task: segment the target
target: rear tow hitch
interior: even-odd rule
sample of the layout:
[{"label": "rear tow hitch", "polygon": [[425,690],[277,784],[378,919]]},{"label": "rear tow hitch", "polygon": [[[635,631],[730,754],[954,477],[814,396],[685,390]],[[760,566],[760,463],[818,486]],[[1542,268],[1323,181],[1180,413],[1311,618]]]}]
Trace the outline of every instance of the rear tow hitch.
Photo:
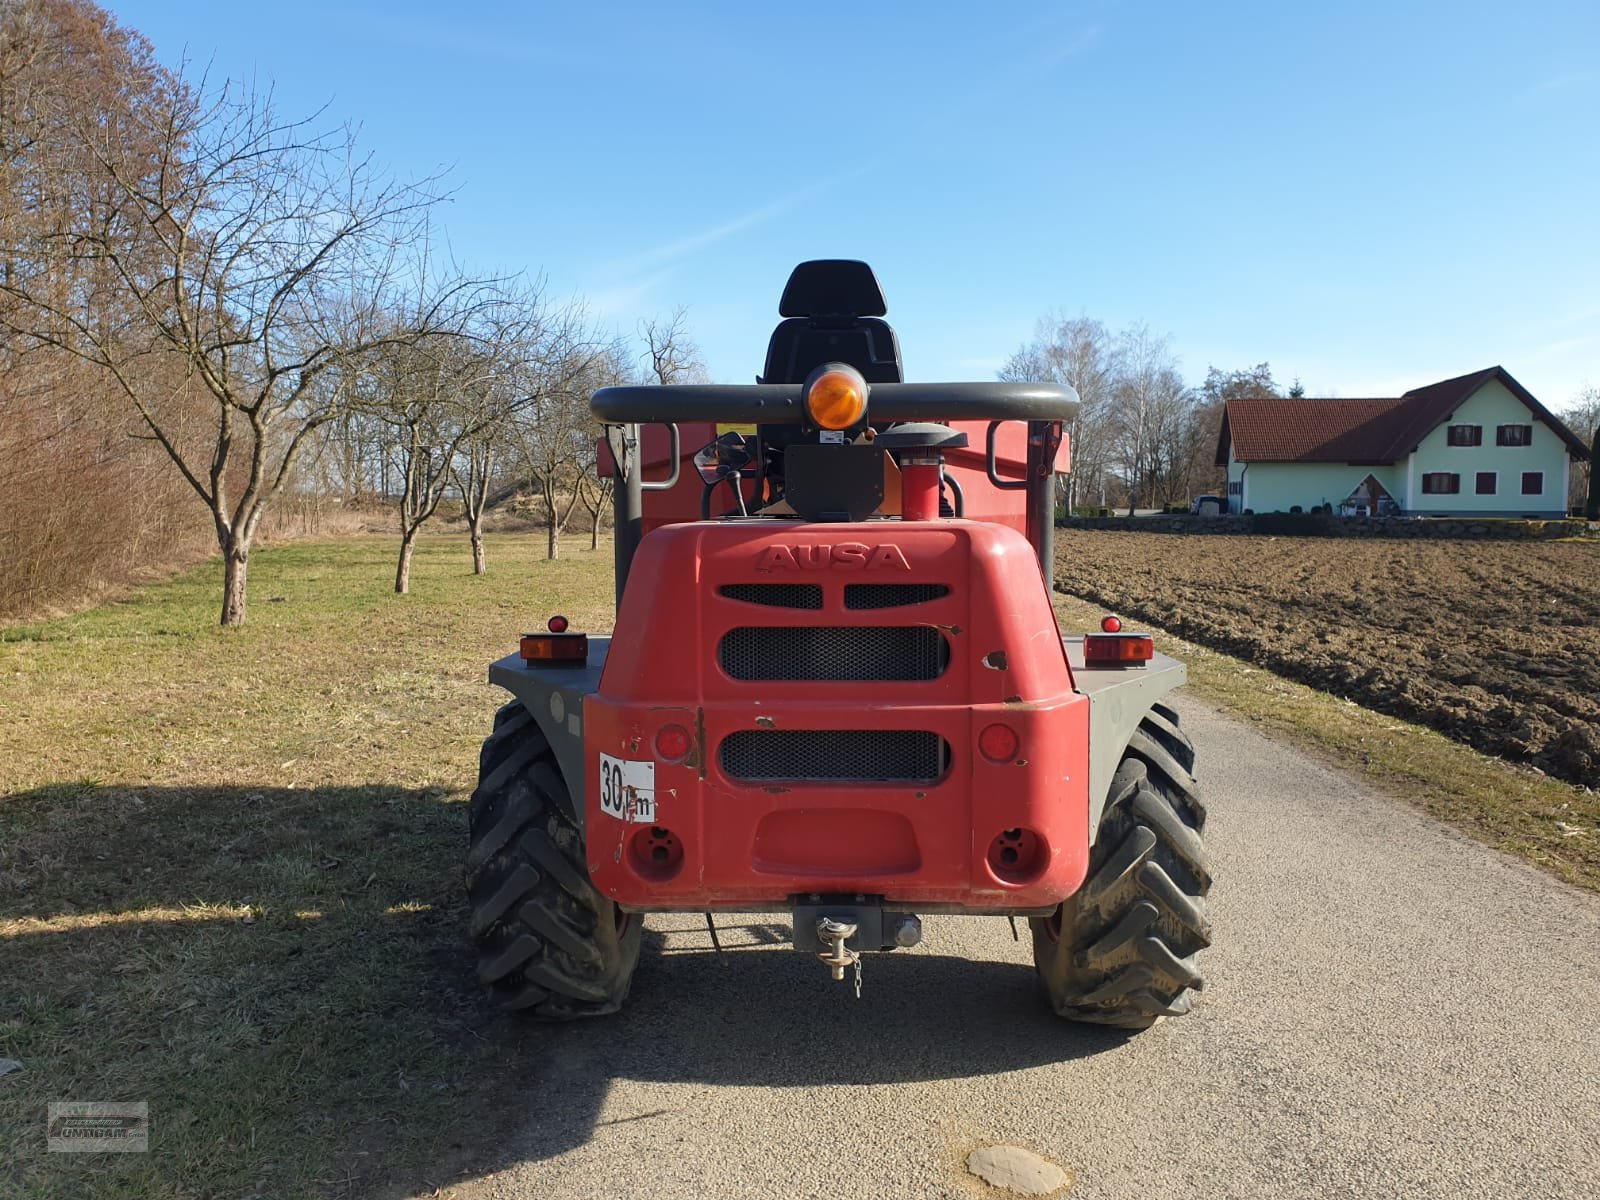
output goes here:
[{"label": "rear tow hitch", "polygon": [[818,958],[829,967],[833,980],[840,983],[844,980],[846,968],[854,966],[854,988],[856,999],[860,998],[862,987],[862,970],[860,953],[845,946],[846,941],[857,934],[857,925],[827,917],[817,919],[816,930],[818,942],[830,946],[828,950],[818,951]]},{"label": "rear tow hitch", "polygon": [[825,895],[815,894],[795,898],[792,927],[796,950],[813,953],[829,970],[833,981],[844,982],[846,971],[853,968],[855,997],[860,998],[863,955],[870,951],[887,951],[919,945],[922,935],[921,922],[913,913],[886,909],[882,897],[862,894]]}]

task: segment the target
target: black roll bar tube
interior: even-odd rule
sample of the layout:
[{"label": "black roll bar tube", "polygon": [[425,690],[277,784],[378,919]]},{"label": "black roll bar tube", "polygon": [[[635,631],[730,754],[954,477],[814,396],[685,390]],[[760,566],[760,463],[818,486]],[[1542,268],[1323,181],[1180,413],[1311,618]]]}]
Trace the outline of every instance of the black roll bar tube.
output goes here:
[{"label": "black roll bar tube", "polygon": [[[803,418],[800,384],[759,384],[755,385],[683,385],[623,386],[600,389],[591,398],[591,412],[608,425],[681,421],[801,425]],[[919,419],[934,421],[963,420],[1064,420],[1072,416],[1079,402],[1075,391],[1066,385],[1004,382],[972,383],[882,383],[869,386],[868,419],[877,422]]]}]

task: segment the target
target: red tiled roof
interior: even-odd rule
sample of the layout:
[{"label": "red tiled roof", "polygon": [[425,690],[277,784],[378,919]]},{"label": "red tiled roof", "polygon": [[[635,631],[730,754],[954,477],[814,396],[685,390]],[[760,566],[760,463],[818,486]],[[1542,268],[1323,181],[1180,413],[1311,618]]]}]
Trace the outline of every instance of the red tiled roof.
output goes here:
[{"label": "red tiled roof", "polygon": [[1488,381],[1498,378],[1533,414],[1561,437],[1574,457],[1587,458],[1587,447],[1501,367],[1497,366],[1409,391],[1401,397],[1365,399],[1255,398],[1229,400],[1225,411],[1216,454],[1217,465],[1226,465],[1231,444],[1235,459],[1245,462],[1331,462],[1384,465],[1407,456],[1418,443]]},{"label": "red tiled roof", "polygon": [[1225,465],[1231,438],[1235,458],[1241,461],[1296,462],[1379,462],[1382,451],[1394,441],[1394,434],[1404,417],[1402,399],[1249,398],[1232,400],[1227,403],[1217,461]]}]

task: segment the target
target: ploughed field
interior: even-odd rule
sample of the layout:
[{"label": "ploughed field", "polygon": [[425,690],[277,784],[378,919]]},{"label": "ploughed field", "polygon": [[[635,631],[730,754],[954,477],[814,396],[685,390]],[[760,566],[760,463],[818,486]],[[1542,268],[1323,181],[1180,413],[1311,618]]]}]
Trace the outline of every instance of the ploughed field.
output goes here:
[{"label": "ploughed field", "polygon": [[1490,754],[1529,764],[1571,782],[1600,788],[1600,542],[1522,543],[1181,535],[1112,531],[1058,530],[1056,579],[1059,589],[1361,704],[1423,723]]}]

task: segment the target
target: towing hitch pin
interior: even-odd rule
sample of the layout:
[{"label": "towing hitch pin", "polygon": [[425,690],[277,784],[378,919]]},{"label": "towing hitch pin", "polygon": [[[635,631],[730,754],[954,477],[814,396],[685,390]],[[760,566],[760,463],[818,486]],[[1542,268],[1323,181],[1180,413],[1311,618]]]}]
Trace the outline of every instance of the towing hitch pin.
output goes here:
[{"label": "towing hitch pin", "polygon": [[829,969],[834,982],[843,982],[847,968],[855,966],[855,984],[856,998],[860,998],[860,954],[844,944],[857,933],[857,924],[838,921],[825,916],[817,920],[816,930],[819,943],[830,946],[828,950],[818,952],[818,957]]}]

